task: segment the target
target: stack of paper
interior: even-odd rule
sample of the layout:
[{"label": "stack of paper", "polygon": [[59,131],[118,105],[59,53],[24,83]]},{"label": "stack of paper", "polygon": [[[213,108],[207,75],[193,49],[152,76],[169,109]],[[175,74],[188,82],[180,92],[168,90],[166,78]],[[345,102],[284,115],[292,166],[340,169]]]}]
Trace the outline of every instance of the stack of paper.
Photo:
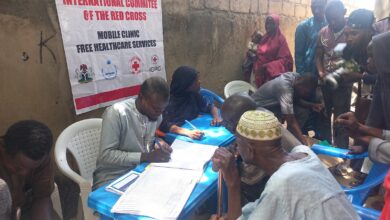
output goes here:
[{"label": "stack of paper", "polygon": [[172,144],[173,152],[171,155],[171,160],[167,163],[153,163],[143,172],[135,183],[130,186],[113,207],[111,211],[116,213],[131,214],[147,216],[158,219],[176,219],[180,214],[190,195],[203,173],[203,167],[210,159],[217,147],[215,146],[197,144],[177,140]]}]

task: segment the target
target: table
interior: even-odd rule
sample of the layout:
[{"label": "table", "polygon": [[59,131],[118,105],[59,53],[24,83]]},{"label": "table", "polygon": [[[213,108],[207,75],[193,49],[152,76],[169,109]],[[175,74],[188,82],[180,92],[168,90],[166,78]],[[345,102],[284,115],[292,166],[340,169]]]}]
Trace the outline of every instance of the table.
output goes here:
[{"label": "table", "polygon": [[[210,124],[213,118],[210,114],[206,114],[204,115],[200,115],[198,118],[191,120],[191,123],[196,126],[199,130],[204,131],[205,135],[199,140],[195,140],[188,137],[176,134],[171,133],[167,133],[164,138],[166,142],[171,144],[176,138],[184,141],[196,143],[212,145],[217,146],[225,146],[233,142],[235,138],[228,130],[221,126],[218,127],[212,126]],[[187,123],[181,126],[182,128],[191,129],[193,128]]]},{"label": "table", "polygon": [[[209,162],[199,182],[195,187],[180,215],[179,219],[186,219],[202,204],[216,192],[217,186],[218,173],[212,171],[211,162]],[[205,132],[205,136],[200,140],[193,140],[183,136],[172,134],[166,134],[173,141],[175,137],[186,141],[219,146],[226,146],[234,141],[234,135],[232,134],[223,127],[214,127],[209,125],[212,119],[211,115],[203,115],[191,121],[197,127]],[[97,211],[103,216],[102,219],[113,218],[122,220],[135,219],[150,219],[149,217],[111,213],[111,209],[120,196],[114,193],[104,190],[108,184],[90,193],[88,200],[88,206],[92,209]],[[137,166],[134,170],[138,172],[143,172],[148,163],[144,163]]]}]

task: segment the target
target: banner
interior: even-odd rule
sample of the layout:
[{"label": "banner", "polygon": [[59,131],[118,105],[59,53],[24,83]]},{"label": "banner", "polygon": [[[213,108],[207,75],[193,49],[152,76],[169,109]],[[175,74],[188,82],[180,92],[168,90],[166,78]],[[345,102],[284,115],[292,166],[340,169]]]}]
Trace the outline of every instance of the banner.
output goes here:
[{"label": "banner", "polygon": [[61,30],[76,114],[80,114],[91,110],[110,105],[119,101],[138,94],[141,85],[144,80],[152,76],[159,76],[166,79],[163,43],[161,0],[56,0],[57,9]]}]

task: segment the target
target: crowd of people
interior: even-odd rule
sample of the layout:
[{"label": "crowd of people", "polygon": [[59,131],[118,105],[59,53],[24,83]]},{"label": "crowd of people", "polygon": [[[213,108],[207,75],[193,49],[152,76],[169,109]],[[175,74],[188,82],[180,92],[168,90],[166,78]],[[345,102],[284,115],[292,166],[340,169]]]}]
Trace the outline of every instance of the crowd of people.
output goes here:
[{"label": "crowd of people", "polygon": [[[173,149],[163,140],[155,135],[157,131],[174,133],[194,139],[201,139],[204,134],[201,130],[181,128],[185,121],[195,119],[202,112],[212,115],[211,126],[223,126],[236,136],[236,141],[227,147],[218,148],[212,157],[213,169],[222,172],[228,191],[228,210],[225,216],[211,216],[215,219],[360,219],[338,183],[308,146],[304,133],[309,129],[314,129],[317,138],[346,149],[349,145],[349,137],[354,138],[356,146],[351,147],[351,154],[368,151],[371,161],[390,164],[390,100],[386,96],[390,83],[390,19],[385,19],[375,23],[373,12],[365,9],[356,9],[345,19],[346,9],[341,0],[311,0],[311,7],[313,16],[303,21],[297,26],[295,36],[295,62],[296,72],[292,72],[294,62],[285,37],[280,30],[280,18],[276,15],[268,15],[265,20],[265,35],[256,30],[249,44],[247,56],[243,66],[244,78],[259,88],[250,96],[242,94],[234,94],[223,103],[220,114],[217,107],[200,94],[200,74],[195,68],[183,65],[174,71],[170,85],[162,78],[152,77],[144,81],[137,96],[115,104],[106,109],[103,116],[99,154],[93,176],[93,190],[98,188],[119,177],[143,162],[168,162]],[[50,129],[40,122],[29,120],[16,123],[9,128],[4,136],[0,138],[0,219],[52,219],[50,195],[54,187],[54,169],[50,153],[52,149],[53,139]],[[372,85],[373,97],[366,123],[350,111],[352,84],[357,82]],[[287,129],[282,126],[283,121],[287,123]],[[237,163],[237,156],[243,160]]]}]

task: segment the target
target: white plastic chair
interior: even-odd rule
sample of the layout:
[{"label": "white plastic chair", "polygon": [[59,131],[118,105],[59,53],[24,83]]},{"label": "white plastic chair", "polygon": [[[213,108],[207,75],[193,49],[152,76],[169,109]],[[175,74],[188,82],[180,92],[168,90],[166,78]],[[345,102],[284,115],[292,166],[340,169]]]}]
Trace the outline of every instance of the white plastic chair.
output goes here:
[{"label": "white plastic chair", "polygon": [[227,98],[234,94],[238,93],[242,93],[244,92],[248,94],[249,91],[253,92],[257,91],[255,90],[257,89],[247,82],[239,80],[235,80],[226,84],[224,88],[224,94],[225,98]]},{"label": "white plastic chair", "polygon": [[[95,118],[93,119],[88,119],[77,122],[69,126],[59,136],[55,145],[55,160],[59,168],[63,174],[78,184],[80,188],[80,194],[84,218],[85,220],[98,219],[98,217],[94,216],[92,210],[88,208],[87,202],[88,196],[91,191],[93,172],[96,167],[96,162],[99,151],[100,138],[102,122],[102,119]],[[69,166],[66,156],[68,150],[74,157],[80,172],[80,175],[73,171]]]}]

